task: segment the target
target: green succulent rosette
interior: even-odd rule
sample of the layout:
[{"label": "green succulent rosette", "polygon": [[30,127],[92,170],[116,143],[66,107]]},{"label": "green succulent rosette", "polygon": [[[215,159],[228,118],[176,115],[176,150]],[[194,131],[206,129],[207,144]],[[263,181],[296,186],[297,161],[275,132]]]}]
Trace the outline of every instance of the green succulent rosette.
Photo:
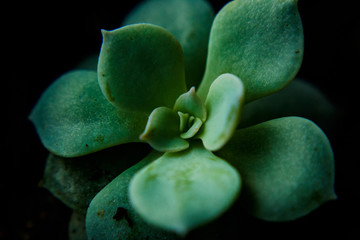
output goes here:
[{"label": "green succulent rosette", "polygon": [[[210,5],[205,0],[148,0],[138,6],[125,20],[125,26],[111,31],[102,30],[103,42],[99,57],[97,70],[73,70],[59,77],[41,96],[30,116],[45,147],[51,152],[45,172],[44,185],[70,207],[86,215],[86,230],[88,239],[173,239],[214,220],[226,212],[236,200],[250,214],[267,221],[288,221],[302,217],[329,200],[336,198],[334,191],[334,157],[329,141],[323,131],[312,121],[297,115],[296,109],[304,110],[304,98],[308,92],[312,99],[322,99],[318,103],[328,112],[332,111],[323,96],[311,87],[289,88],[301,65],[303,53],[303,31],[296,0],[237,0],[229,2],[214,18]],[[277,105],[282,106],[295,92],[299,94],[289,107],[296,110],[283,113],[269,114]],[[266,97],[284,88],[288,93],[275,98]],[[81,190],[88,183],[88,191]]]}]

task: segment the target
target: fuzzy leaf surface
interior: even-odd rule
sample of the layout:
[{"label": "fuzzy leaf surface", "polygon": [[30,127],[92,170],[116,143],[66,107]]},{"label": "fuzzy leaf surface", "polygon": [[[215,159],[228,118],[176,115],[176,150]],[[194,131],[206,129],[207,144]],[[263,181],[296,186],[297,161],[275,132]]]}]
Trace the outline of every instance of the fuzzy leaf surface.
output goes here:
[{"label": "fuzzy leaf surface", "polygon": [[140,139],[149,143],[155,150],[163,152],[168,151],[172,152],[175,151],[180,151],[185,149],[189,147],[189,143],[185,140],[180,137],[180,130],[179,126],[180,124],[180,120],[178,114],[171,109],[166,107],[158,107],[150,114],[148,122],[144,131],[141,135]]},{"label": "fuzzy leaf surface", "polygon": [[197,87],[201,80],[204,72],[206,59],[208,42],[210,30],[214,15],[211,5],[206,0],[148,0],[140,3],[126,18],[123,24],[125,25],[137,23],[151,23],[163,27],[173,34],[180,43],[182,47],[184,55],[186,82],[189,88],[193,86]]},{"label": "fuzzy leaf surface", "polygon": [[259,218],[270,221],[288,221],[304,216],[327,201],[336,198],[334,191],[334,161],[332,149],[326,136],[319,127],[309,120],[298,117],[286,117],[269,121],[244,129],[238,130],[228,144],[218,152],[218,155],[229,160],[240,172],[243,180],[243,189],[240,201],[247,211]]},{"label": "fuzzy leaf surface", "polygon": [[149,113],[157,107],[163,106],[172,107],[177,97],[186,91],[184,68],[183,53],[180,44],[173,35],[161,27],[149,24],[133,24],[111,31],[102,30],[103,36],[103,42],[100,53],[98,68],[98,75],[100,86],[104,94],[111,103],[123,110],[128,111],[136,111]]},{"label": "fuzzy leaf surface", "polygon": [[211,86],[205,102],[206,109],[208,114],[208,118],[204,124],[198,137],[203,141],[205,148],[211,151],[219,150],[222,147],[229,141],[237,127],[239,121],[245,98],[245,90],[241,80],[232,74],[222,74],[213,82]]},{"label": "fuzzy leaf surface", "polygon": [[302,61],[304,40],[303,39],[303,31],[296,0],[242,0],[240,1],[232,1],[222,8],[215,18],[212,27],[210,35],[207,63],[204,77],[199,89],[199,96],[203,99],[205,99],[211,83],[220,75],[224,73],[231,73],[237,76],[243,81],[246,91],[246,103],[270,94],[279,90],[286,86],[295,76],[299,69]]},{"label": "fuzzy leaf surface", "polygon": [[35,126],[41,140],[45,147],[51,152],[57,155],[65,157],[74,157],[84,155],[127,142],[139,142],[139,136],[146,124],[146,115],[142,113],[128,112],[122,111],[115,107],[105,98],[100,89],[97,79],[97,75],[95,71],[77,70],[66,73],[58,78],[55,82],[51,84],[41,96],[29,117]]},{"label": "fuzzy leaf surface", "polygon": [[196,142],[188,149],[184,151],[173,153],[167,153],[138,172],[131,181],[129,189],[130,199],[135,210],[148,222],[167,230],[174,231],[182,235],[186,234],[190,230],[204,224],[216,218],[229,208],[239,193],[241,184],[240,176],[236,170],[226,162],[205,149],[200,142]]}]

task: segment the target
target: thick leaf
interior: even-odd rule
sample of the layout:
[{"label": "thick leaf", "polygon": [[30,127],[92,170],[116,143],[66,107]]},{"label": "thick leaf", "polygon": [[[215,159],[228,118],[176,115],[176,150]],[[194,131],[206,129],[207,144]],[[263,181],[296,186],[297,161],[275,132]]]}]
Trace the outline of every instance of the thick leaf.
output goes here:
[{"label": "thick leaf", "polygon": [[125,144],[81,157],[73,158],[64,158],[51,154],[49,156],[46,163],[42,185],[69,207],[78,212],[85,213],[88,206],[93,197],[107,184],[122,172],[130,167],[143,158],[149,150],[145,144]]},{"label": "thick leaf", "polygon": [[219,149],[227,143],[235,131],[240,118],[241,113],[245,98],[244,92],[245,92],[242,82],[239,78],[231,74],[221,74],[213,83],[210,88],[209,93],[207,96],[205,104],[208,114],[208,118],[204,124],[198,137],[202,139],[205,148],[211,151],[215,151]]},{"label": "thick leaf", "polygon": [[97,194],[91,202],[86,215],[86,228],[88,239],[105,239],[110,240],[127,239],[135,240],[142,239],[155,240],[176,239],[175,235],[153,227],[144,222],[141,217],[137,214],[131,206],[128,199],[128,186],[131,179],[136,172],[154,160],[161,156],[161,154],[157,152],[152,152],[149,156],[121,174],[117,177]]},{"label": "thick leaf", "polygon": [[159,107],[154,110],[149,117],[148,124],[147,122],[146,128],[142,134],[141,133],[140,139],[149,143],[155,150],[163,152],[167,151],[171,152],[184,150],[189,147],[189,143],[185,140],[180,137],[180,127],[179,129],[180,122],[178,114],[171,109],[166,107]]},{"label": "thick leaf", "polygon": [[318,207],[326,201],[336,198],[334,191],[334,161],[331,146],[325,134],[312,122],[306,119],[297,117],[287,117],[273,120],[244,129],[238,130],[231,140],[218,154],[227,159],[240,171],[243,181],[243,189],[240,201],[245,209],[257,217],[271,221],[284,221],[296,219],[307,214]]},{"label": "thick leaf", "polygon": [[49,151],[61,156],[68,157],[80,156],[116,145],[128,142],[139,142],[139,136],[146,124],[146,115],[141,113],[124,112],[116,108],[105,98],[100,89],[98,84],[96,72],[92,71],[81,70],[68,72],[60,77],[43,93],[38,102],[32,111],[29,118],[34,124],[42,142]]},{"label": "thick leaf", "polygon": [[204,0],[147,0],[138,5],[125,19],[124,24],[125,25],[136,23],[150,23],[164,27],[176,37],[182,46],[184,54],[186,81],[188,87],[194,86],[198,86],[202,78],[204,72],[207,50],[210,29],[214,15],[211,6]]},{"label": "thick leaf", "polygon": [[312,85],[301,79],[296,79],[282,90],[276,93],[252,102],[244,106],[242,116],[238,128],[242,128],[247,127],[276,118],[291,116],[298,116],[310,119],[316,123],[329,136],[333,129],[337,116],[335,107],[330,102],[323,93],[322,93]]},{"label": "thick leaf", "polygon": [[187,113],[191,116],[198,117],[203,122],[206,120],[207,116],[206,108],[202,100],[196,95],[194,86],[188,92],[181,95],[176,101],[173,109],[177,112]]},{"label": "thick leaf", "polygon": [[189,129],[186,131],[180,134],[180,136],[184,139],[189,139],[196,135],[199,130],[201,127],[203,123],[203,121],[199,118],[190,118],[190,121],[188,122],[192,123],[189,125]]},{"label": "thick leaf", "polygon": [[216,156],[212,153],[203,148],[202,143],[196,142],[187,150],[175,153],[167,153],[138,172],[131,181],[129,189],[130,199],[136,211],[147,221],[162,228],[177,232],[182,235],[187,233],[190,230],[214,219],[227,210],[234,201],[240,190],[240,177],[237,171],[226,162]]},{"label": "thick leaf", "polygon": [[173,35],[161,27],[149,24],[137,24],[127,26],[111,31],[102,30],[103,36],[103,43],[100,54],[98,68],[98,76],[101,89],[108,100],[121,109],[129,111],[140,111],[149,113],[157,107],[162,106],[172,107],[179,95],[185,92],[186,88],[184,72],[183,53],[180,45]]},{"label": "thick leaf", "polygon": [[279,90],[289,83],[295,76],[302,62],[303,50],[303,33],[301,21],[298,11],[296,0],[243,0],[239,1],[232,1],[225,6],[216,16],[211,30],[208,56],[205,75],[199,89],[199,96],[204,100],[212,82],[222,73],[231,73],[237,76],[243,81],[246,91],[246,102],[251,101],[270,94]]}]

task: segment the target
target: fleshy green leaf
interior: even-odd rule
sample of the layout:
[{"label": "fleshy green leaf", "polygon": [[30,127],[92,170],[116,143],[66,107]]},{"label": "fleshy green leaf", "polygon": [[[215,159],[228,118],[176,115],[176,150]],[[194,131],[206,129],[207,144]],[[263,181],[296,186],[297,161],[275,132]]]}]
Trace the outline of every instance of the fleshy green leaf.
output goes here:
[{"label": "fleshy green leaf", "polygon": [[306,119],[297,117],[285,117],[265,122],[249,128],[238,130],[231,140],[218,154],[227,159],[238,169],[242,176],[243,182],[243,189],[240,201],[245,209],[257,217],[271,221],[284,221],[296,219],[307,214],[318,207],[326,201],[336,198],[334,191],[334,161],[331,146],[325,134],[312,122]]},{"label": "fleshy green leaf", "polygon": [[155,150],[163,152],[168,151],[180,151],[185,149],[189,147],[189,143],[185,140],[180,137],[180,131],[179,126],[180,122],[178,114],[171,109],[166,107],[159,107],[154,110],[149,117],[149,119],[145,129],[143,133],[141,134],[140,139],[149,143]]},{"label": "fleshy green leaf", "polygon": [[201,144],[197,142],[187,150],[175,153],[166,153],[161,157],[142,169],[135,175],[130,184],[129,193],[131,202],[136,211],[148,222],[165,229],[171,230],[183,235],[192,229],[210,221],[217,217],[230,207],[240,190],[240,177],[237,171],[226,162],[216,156],[212,153],[203,148]]},{"label": "fleshy green leaf", "polygon": [[222,73],[231,73],[237,76],[243,81],[246,91],[246,103],[270,94],[279,90],[288,84],[295,76],[301,65],[303,53],[303,33],[301,21],[298,11],[296,0],[242,0],[240,1],[232,1],[225,6],[216,16],[210,34],[208,58],[204,78],[199,89],[199,96],[204,100],[212,82]]},{"label": "fleshy green leaf", "polygon": [[205,106],[202,100],[196,95],[194,86],[188,92],[181,95],[176,101],[174,107],[174,111],[179,112],[190,114],[191,116],[198,117],[203,122],[206,120],[207,114]]},{"label": "fleshy green leaf", "polygon": [[230,139],[237,127],[245,98],[244,93],[244,88],[241,80],[237,77],[231,74],[221,74],[213,83],[210,88],[205,104],[208,114],[208,118],[204,124],[198,137],[202,139],[205,148],[211,151],[216,151],[226,144],[226,142]]},{"label": "fleshy green leaf", "polygon": [[336,118],[336,109],[330,102],[323,93],[322,93],[312,85],[301,79],[296,79],[282,90],[274,94],[257,100],[245,105],[243,111],[242,116],[238,128],[248,127],[256,124],[280,117],[295,116],[303,117],[311,120],[317,124],[329,136],[334,126]]},{"label": "fleshy green leaf", "polygon": [[140,111],[149,113],[157,107],[162,106],[172,107],[178,96],[186,91],[184,71],[183,55],[181,47],[176,38],[163,28],[154,25],[146,24],[136,24],[127,26],[111,31],[102,30],[103,36],[103,43],[100,54],[98,68],[98,75],[100,86],[104,94],[110,102],[121,109],[129,111]]},{"label": "fleshy green leaf", "polygon": [[130,142],[139,142],[139,137],[146,124],[146,115],[141,113],[123,112],[109,103],[102,93],[98,84],[96,72],[81,70],[66,73],[57,79],[42,95],[31,113],[29,118],[35,126],[41,140],[44,145],[49,151],[61,156],[68,157],[80,156],[123,143]]},{"label": "fleshy green leaf", "polygon": [[210,30],[214,15],[213,11],[210,4],[203,0],[147,0],[139,4],[125,19],[124,24],[125,25],[136,23],[151,23],[165,28],[175,36],[181,44],[184,54],[186,81],[188,87],[194,86],[198,86],[202,78],[204,72],[209,35]]},{"label": "fleshy green leaf", "polygon": [[185,132],[181,133],[180,135],[183,139],[187,139],[191,138],[196,135],[196,134],[202,126],[203,122],[200,118],[192,118],[194,119],[190,119],[191,125],[190,123],[189,129]]},{"label": "fleshy green leaf", "polygon": [[50,154],[47,160],[45,168],[44,175],[41,185],[48,190],[65,204],[71,208],[78,212],[85,213],[88,206],[92,198],[108,183],[122,172],[144,157],[148,151],[147,145],[138,143],[139,144],[125,144],[91,154],[85,156],[74,158],[65,158]]},{"label": "fleshy green leaf", "polygon": [[144,221],[134,210],[128,200],[128,188],[130,180],[136,172],[154,160],[161,156],[161,154],[155,151],[144,159],[118,176],[98,193],[91,202],[86,215],[86,228],[88,239],[105,239],[109,240],[128,239],[142,239],[155,240],[176,239],[175,235],[153,227],[146,223]]}]

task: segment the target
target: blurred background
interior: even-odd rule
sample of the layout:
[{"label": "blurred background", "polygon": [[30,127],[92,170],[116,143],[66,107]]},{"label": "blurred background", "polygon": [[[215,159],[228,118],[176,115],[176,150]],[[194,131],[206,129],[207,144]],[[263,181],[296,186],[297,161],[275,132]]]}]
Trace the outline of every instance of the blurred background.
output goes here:
[{"label": "blurred background", "polygon": [[[0,239],[67,239],[68,222],[71,211],[45,190],[37,186],[42,177],[47,151],[42,145],[32,125],[26,118],[43,91],[61,74],[73,68],[83,59],[91,54],[99,52],[102,40],[100,29],[112,30],[119,27],[124,17],[139,1],[118,2],[107,3],[104,1],[90,2],[83,5],[76,3],[52,2],[11,4],[2,10],[7,15],[2,23],[5,55],[6,64],[3,71],[7,73],[3,78],[6,88],[2,88],[2,106],[7,109],[3,115],[6,123],[2,128],[6,135],[2,138],[1,179],[0,185],[1,207]],[[330,140],[334,150],[336,167],[335,189],[338,196],[337,200],[326,204],[304,218],[288,223],[269,223],[250,218],[243,232],[261,236],[285,237],[291,231],[293,235],[346,236],[360,235],[359,160],[357,148],[359,147],[358,86],[359,76],[360,34],[359,17],[354,1],[315,1],[299,0],[299,8],[303,23],[305,39],[305,50],[303,63],[298,76],[318,87],[341,112],[341,116],[336,128],[336,133]],[[228,1],[222,0],[211,2],[216,13]]]}]

